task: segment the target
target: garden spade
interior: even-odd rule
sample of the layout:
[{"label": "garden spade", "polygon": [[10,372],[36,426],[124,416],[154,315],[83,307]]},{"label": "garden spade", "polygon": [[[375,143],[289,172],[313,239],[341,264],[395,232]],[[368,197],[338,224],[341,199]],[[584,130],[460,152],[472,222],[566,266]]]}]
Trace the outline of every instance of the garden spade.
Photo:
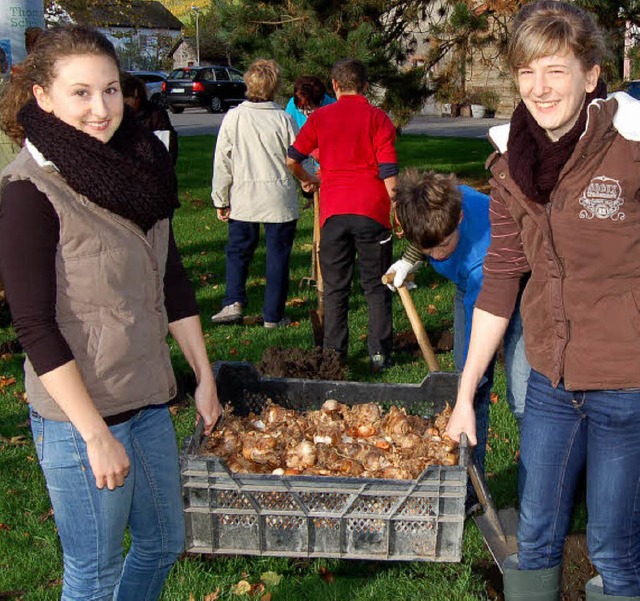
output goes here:
[{"label": "garden spade", "polygon": [[467,447],[466,434],[462,433],[461,437],[460,446],[468,449],[468,473],[483,510],[482,514],[474,516],[474,520],[480,531],[498,567],[502,573],[504,560],[509,556],[517,553],[517,538],[518,514],[514,508],[508,508],[497,511],[484,476],[474,459],[472,450]]},{"label": "garden spade", "polygon": [[[426,363],[430,371],[439,371],[439,366],[434,351],[422,322],[417,312],[409,291],[404,284],[396,288],[401,300]],[[393,272],[384,274],[382,278],[382,284],[392,284],[395,275]],[[405,281],[409,281],[413,278],[413,274],[409,274]]]}]

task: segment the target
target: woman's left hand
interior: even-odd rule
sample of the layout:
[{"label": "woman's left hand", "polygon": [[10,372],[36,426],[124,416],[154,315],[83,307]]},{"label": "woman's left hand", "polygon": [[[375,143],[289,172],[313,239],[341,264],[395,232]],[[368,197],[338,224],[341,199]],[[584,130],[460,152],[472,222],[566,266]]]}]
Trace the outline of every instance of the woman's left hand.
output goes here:
[{"label": "woman's left hand", "polygon": [[214,378],[207,378],[200,383],[196,388],[194,396],[198,415],[196,423],[201,419],[204,421],[204,435],[209,436],[222,413],[222,409],[218,399]]}]

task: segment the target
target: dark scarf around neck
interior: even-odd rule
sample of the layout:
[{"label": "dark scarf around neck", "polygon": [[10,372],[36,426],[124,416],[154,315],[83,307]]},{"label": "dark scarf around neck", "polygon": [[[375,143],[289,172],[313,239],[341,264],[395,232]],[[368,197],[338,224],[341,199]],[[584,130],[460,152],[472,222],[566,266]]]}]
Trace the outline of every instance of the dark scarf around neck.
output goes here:
[{"label": "dark scarf around neck", "polygon": [[158,221],[171,215],[173,210],[179,206],[177,194],[177,181],[172,161],[162,142],[150,131],[144,128],[127,108],[120,126],[107,144],[65,123],[52,114],[41,110],[35,101],[31,101],[20,110],[18,118],[27,138],[45,158],[53,163],[73,190],[86,197],[97,205],[133,222],[146,232]]},{"label": "dark scarf around neck", "polygon": [[606,98],[606,84],[600,79],[593,93],[587,94],[579,116],[572,129],[555,142],[550,139],[545,131],[535,120],[523,102],[519,103],[512,116],[508,142],[508,158],[509,172],[524,194],[530,199],[540,204],[545,204],[549,202],[550,195],[557,182],[562,169],[569,159],[586,126],[587,107],[591,101],[597,98]]}]

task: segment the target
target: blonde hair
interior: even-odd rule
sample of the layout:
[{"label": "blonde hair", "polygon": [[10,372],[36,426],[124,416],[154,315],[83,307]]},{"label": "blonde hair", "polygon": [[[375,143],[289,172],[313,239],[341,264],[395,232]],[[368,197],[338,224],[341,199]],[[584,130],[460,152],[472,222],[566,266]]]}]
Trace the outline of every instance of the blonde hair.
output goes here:
[{"label": "blonde hair", "polygon": [[523,7],[515,18],[507,58],[510,70],[515,77],[519,68],[529,65],[538,58],[572,51],[581,64],[584,72],[601,63],[606,49],[602,33],[591,15],[577,6],[565,2],[550,0],[543,0]]},{"label": "blonde hair", "polygon": [[247,87],[246,95],[249,100],[262,101],[269,101],[275,99],[275,94],[281,82],[281,68],[275,61],[266,59],[257,59],[252,63],[244,74],[243,78]]},{"label": "blonde hair", "polygon": [[64,25],[43,31],[38,37],[32,50],[22,62],[15,66],[0,100],[0,127],[11,139],[20,144],[25,136],[17,117],[18,113],[33,98],[33,88],[36,84],[47,91],[57,75],[56,66],[60,60],[67,57],[87,55],[106,56],[112,60],[119,70],[119,61],[113,45],[104,35],[94,29],[77,25]]}]

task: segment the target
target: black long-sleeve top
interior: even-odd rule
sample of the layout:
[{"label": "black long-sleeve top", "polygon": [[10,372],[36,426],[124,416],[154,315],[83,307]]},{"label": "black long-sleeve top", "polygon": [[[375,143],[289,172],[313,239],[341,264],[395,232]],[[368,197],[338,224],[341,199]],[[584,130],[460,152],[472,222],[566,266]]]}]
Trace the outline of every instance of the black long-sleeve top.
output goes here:
[{"label": "black long-sleeve top", "polygon": [[[34,184],[28,181],[17,181],[7,184],[3,191],[0,206],[0,271],[17,335],[37,374],[41,375],[63,365],[73,359],[73,355],[56,322],[56,280],[55,259],[57,246],[59,242],[59,219],[52,205],[44,194],[40,192]],[[165,306],[169,322],[199,314],[192,285],[182,264],[171,227],[164,283]]]}]

